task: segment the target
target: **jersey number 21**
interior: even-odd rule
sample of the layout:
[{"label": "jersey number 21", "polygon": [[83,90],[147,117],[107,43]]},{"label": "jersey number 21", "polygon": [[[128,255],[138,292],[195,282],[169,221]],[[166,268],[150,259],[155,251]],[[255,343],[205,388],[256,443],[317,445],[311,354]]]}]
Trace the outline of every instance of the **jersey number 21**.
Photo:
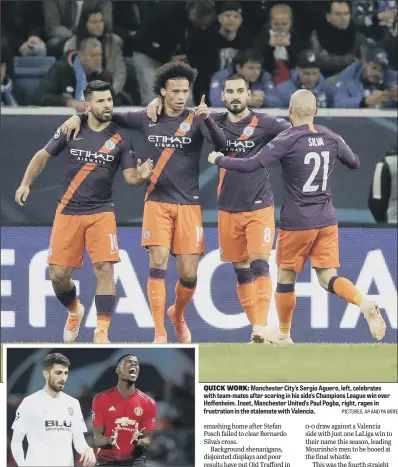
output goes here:
[{"label": "jersey number 21", "polygon": [[321,167],[321,155],[323,159],[323,173],[321,191],[325,191],[327,187],[328,174],[329,168],[329,159],[330,151],[322,151],[320,155],[315,152],[311,152],[307,153],[304,159],[304,164],[310,164],[314,160],[314,167],[311,174],[306,182],[303,187],[303,192],[314,192],[319,190],[320,186],[318,185],[313,185],[312,183],[316,177]]}]

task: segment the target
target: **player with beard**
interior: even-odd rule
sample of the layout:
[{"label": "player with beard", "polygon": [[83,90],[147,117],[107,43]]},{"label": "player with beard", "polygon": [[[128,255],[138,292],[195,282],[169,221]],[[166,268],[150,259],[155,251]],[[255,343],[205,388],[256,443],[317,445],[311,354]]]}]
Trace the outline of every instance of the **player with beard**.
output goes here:
[{"label": "player with beard", "polygon": [[[18,466],[28,467],[63,466],[75,466],[72,445],[72,441],[76,450],[81,456],[80,461],[84,467],[94,467],[96,460],[93,449],[89,447],[85,440],[83,433],[87,432],[79,401],[63,392],[69,373],[70,362],[65,356],[59,353],[53,353],[45,356],[43,374],[46,381],[44,388],[24,398],[17,410],[15,420],[12,426],[13,434],[11,445],[12,454]],[[23,442],[25,436],[27,437],[28,447],[26,458],[24,453]]]},{"label": "player with beard", "polygon": [[154,400],[136,388],[136,382],[139,376],[140,368],[137,357],[128,354],[121,357],[116,364],[116,373],[118,377],[117,386],[99,394],[94,398],[92,406],[92,413],[94,440],[95,446],[99,448],[97,454],[97,466],[113,466],[144,467],[146,463],[145,453],[149,447],[151,442],[156,420],[156,404]]},{"label": "player with beard", "polygon": [[329,177],[337,160],[352,170],[361,166],[358,158],[340,136],[323,126],[314,124],[314,117],[317,113],[316,99],[313,93],[303,89],[295,92],[290,99],[289,116],[293,126],[282,133],[254,156],[243,160],[232,159],[216,152],[209,154],[209,162],[229,171],[237,171],[250,175],[276,161],[281,161],[284,189],[284,193],[277,247],[278,283],[275,296],[276,305],[279,318],[279,330],[274,333],[272,328],[266,328],[265,340],[279,344],[293,344],[290,333],[296,301],[294,290],[297,274],[303,271],[306,260],[310,257],[312,266],[316,271],[320,285],[327,291],[340,297],[349,303],[357,305],[367,321],[372,335],[375,339],[380,340],[385,336],[386,324],[376,303],[367,299],[349,279],[337,275],[339,259],[338,227],[329,184]]},{"label": "player with beard", "polygon": [[[179,343],[191,343],[191,334],[184,317],[184,313],[195,292],[197,281],[197,272],[200,256],[204,251],[203,227],[199,191],[199,165],[203,143],[205,139],[217,149],[223,149],[226,144],[225,135],[209,115],[210,113],[203,96],[199,106],[192,111],[185,108],[190,90],[196,78],[197,71],[183,62],[170,62],[160,67],[156,72],[154,89],[164,102],[164,110],[155,124],[148,116],[146,110],[114,114],[112,120],[122,127],[138,130],[144,138],[146,157],[154,162],[154,170],[147,187],[143,216],[142,237],[142,245],[148,250],[150,266],[147,291],[155,328],[154,343],[167,343],[168,338],[165,326],[166,289],[165,280],[170,253],[176,256],[177,268],[179,277],[175,290],[175,302],[168,310],[168,314],[174,325]],[[80,128],[80,121],[86,119],[86,115],[71,117],[61,128],[68,135],[75,130],[75,137]]]},{"label": "player with beard", "polygon": [[49,160],[58,156],[63,157],[65,165],[63,185],[63,194],[59,202],[55,217],[51,236],[48,260],[52,284],[57,298],[68,309],[68,316],[63,334],[64,342],[73,343],[77,339],[81,322],[84,314],[84,307],[77,298],[75,285],[71,277],[74,268],[82,268],[85,245],[91,258],[97,282],[95,301],[97,312],[97,326],[94,333],[94,343],[109,343],[108,332],[115,302],[114,264],[120,261],[117,238],[116,223],[112,198],[112,184],[117,171],[121,166],[126,182],[131,185],[138,185],[146,181],[152,174],[152,162],[135,161],[131,140],[129,135],[112,122],[113,101],[110,84],[102,81],[93,81],[88,83],[84,91],[88,118],[84,124],[79,138],[68,141],[59,128],[46,146],[35,154],[28,166],[21,184],[15,195],[16,202],[23,206],[29,194],[30,186]]},{"label": "player with beard", "polygon": [[[252,327],[251,341],[255,343],[264,343],[263,333],[267,321],[272,293],[272,284],[269,272],[269,259],[273,245],[275,232],[274,201],[267,171],[263,168],[249,174],[229,171],[221,168],[219,172],[218,197],[218,221],[219,241],[221,260],[232,263],[237,277],[237,291],[240,303],[245,312]],[[235,74],[224,79],[221,97],[229,112],[216,114],[213,119],[223,129],[227,139],[227,146],[222,152],[230,157],[239,158],[247,158],[252,156],[280,133],[291,126],[286,120],[265,114],[256,113],[248,109],[247,104],[251,94],[248,83],[242,76]]]}]

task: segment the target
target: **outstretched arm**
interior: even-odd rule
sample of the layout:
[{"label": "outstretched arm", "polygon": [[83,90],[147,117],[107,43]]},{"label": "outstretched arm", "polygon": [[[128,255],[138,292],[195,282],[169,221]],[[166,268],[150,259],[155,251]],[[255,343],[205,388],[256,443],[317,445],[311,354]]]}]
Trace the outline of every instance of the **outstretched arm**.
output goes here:
[{"label": "outstretched arm", "polygon": [[260,150],[257,154],[249,158],[233,158],[222,155],[222,153],[212,152],[209,156],[208,161],[218,166],[218,167],[233,171],[249,173],[264,168],[269,164],[282,158],[286,153],[286,148],[284,146],[282,137],[277,137]]},{"label": "outstretched arm", "polygon": [[[141,111],[130,111],[122,113],[120,112],[112,112],[112,121],[118,125],[123,128],[136,129],[140,129],[143,116],[145,111],[139,110]],[[85,122],[88,118],[88,113],[81,113],[83,114],[73,115],[61,125],[60,129],[62,134],[66,136],[67,141],[69,141],[71,135],[74,131],[74,138],[76,138],[80,130],[81,124]]]},{"label": "outstretched arm", "polygon": [[250,158],[233,158],[225,156],[221,153],[214,152],[209,155],[209,162],[214,164],[221,168],[229,170],[247,173],[253,172],[264,167],[256,155]]},{"label": "outstretched arm", "polygon": [[120,113],[122,112],[112,112],[112,121],[122,128],[125,128],[139,130],[141,126],[143,119],[146,115],[146,110],[141,110],[137,111],[131,111]]}]

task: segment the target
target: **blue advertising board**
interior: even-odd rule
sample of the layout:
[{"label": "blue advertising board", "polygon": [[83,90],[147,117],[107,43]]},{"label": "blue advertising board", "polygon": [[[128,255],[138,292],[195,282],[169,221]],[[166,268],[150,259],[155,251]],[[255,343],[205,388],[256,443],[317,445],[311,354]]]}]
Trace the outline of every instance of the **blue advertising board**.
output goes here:
[{"label": "blue advertising board", "polygon": [[[61,342],[66,312],[54,295],[46,263],[51,229],[47,227],[3,227],[1,234],[1,265],[2,270],[1,291],[1,324],[2,342]],[[232,266],[221,262],[219,257],[217,228],[205,228],[206,251],[199,265],[197,289],[193,301],[186,310],[186,318],[191,329],[194,342],[249,342],[250,328],[236,296],[236,279]],[[384,342],[397,342],[397,228],[340,228],[340,275],[350,278],[360,290],[379,303],[388,326]],[[296,283],[297,305],[294,316],[292,336],[296,342],[373,342],[367,324],[356,306],[347,304],[338,297],[328,294],[319,286],[315,274],[308,265]],[[117,287],[117,300],[110,331],[110,341],[115,342],[151,342],[153,338],[153,323],[146,295],[146,285],[149,267],[147,253],[140,245],[141,229],[137,227],[119,227],[119,244],[122,261],[115,267]],[[95,280],[90,261],[86,255],[83,269],[75,271],[73,277],[77,285],[80,298],[86,309],[86,314],[79,338],[80,342],[91,342],[96,322],[94,297],[95,291]],[[167,307],[173,302],[177,276],[175,261],[171,257],[167,274]],[[271,275],[275,286],[276,280],[275,252],[270,259]],[[277,315],[273,301],[268,324],[277,324]],[[175,342],[175,335],[171,325],[166,318],[170,341]]]}]

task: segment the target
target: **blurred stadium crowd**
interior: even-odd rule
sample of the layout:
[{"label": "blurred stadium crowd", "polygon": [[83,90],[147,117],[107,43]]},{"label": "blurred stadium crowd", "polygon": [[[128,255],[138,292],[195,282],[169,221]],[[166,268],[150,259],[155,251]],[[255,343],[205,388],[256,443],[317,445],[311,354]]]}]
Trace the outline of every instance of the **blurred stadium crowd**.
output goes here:
[{"label": "blurred stadium crowd", "polygon": [[221,106],[220,93],[223,78],[233,71],[243,75],[251,84],[252,94],[250,104],[252,108],[286,108],[292,93],[300,87],[311,89],[317,97],[318,107],[357,108],[397,108],[397,2],[385,0],[321,1],[259,1],[229,2],[207,0],[168,1],[54,0],[30,1],[1,0],[1,103],[5,106],[31,105],[72,107],[78,111],[83,111],[83,90],[87,82],[93,79],[104,79],[113,83],[116,105],[147,105],[154,97],[152,87],[154,69],[171,60],[184,60],[199,70],[198,77],[193,90],[192,102],[198,103],[203,93],[212,106]]},{"label": "blurred stadium crowd", "polygon": [[[74,349],[70,350],[60,349],[71,361],[70,373],[64,391],[79,400],[88,430],[85,436],[89,445],[93,446],[91,411],[92,402],[95,395],[116,385],[115,362],[123,355],[131,351],[136,355],[140,363],[140,375],[136,387],[156,400],[157,408],[156,428],[150,448],[147,454],[147,467],[186,467],[194,465],[195,382],[194,375],[194,349],[173,349],[164,350],[150,349]],[[12,434],[11,426],[14,420],[17,408],[26,396],[44,387],[43,368],[43,358],[51,349],[19,349],[9,349],[7,360],[7,437],[8,459],[7,467],[17,467],[10,450]],[[76,453],[76,466],[80,456]]]}]

